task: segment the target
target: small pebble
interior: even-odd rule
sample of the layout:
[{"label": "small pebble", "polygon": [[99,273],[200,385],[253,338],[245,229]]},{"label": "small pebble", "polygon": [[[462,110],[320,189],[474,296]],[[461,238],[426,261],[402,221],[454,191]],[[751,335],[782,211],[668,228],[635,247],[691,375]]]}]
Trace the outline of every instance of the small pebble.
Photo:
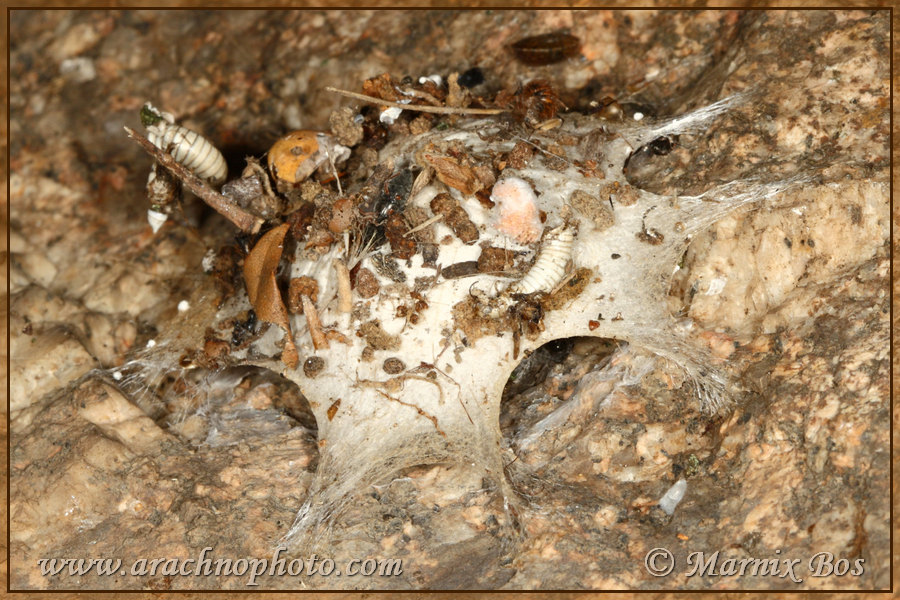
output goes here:
[{"label": "small pebble", "polygon": [[392,125],[400,115],[402,113],[402,109],[395,107],[390,107],[381,112],[379,119],[381,122],[387,125]]},{"label": "small pebble", "polygon": [[317,376],[325,367],[325,362],[323,358],[316,356],[307,358],[303,366],[303,370],[306,377],[313,378]]},{"label": "small pebble", "polygon": [[428,80],[432,81],[435,85],[439,87],[442,85],[443,81],[442,77],[438,74],[434,74],[426,77],[420,77],[418,80],[419,84],[425,84]]},{"label": "small pebble", "polygon": [[67,58],[60,63],[60,73],[70,80],[79,83],[91,81],[97,77],[97,70],[93,60],[87,57],[76,57],[74,58]]},{"label": "small pebble", "polygon": [[210,248],[204,256],[201,262],[201,267],[205,273],[212,273],[215,264],[216,252],[214,248]]},{"label": "small pebble", "polygon": [[189,310],[190,309],[190,305],[188,301],[187,300],[183,300],[178,303],[178,304],[177,308],[179,312],[185,312]]}]

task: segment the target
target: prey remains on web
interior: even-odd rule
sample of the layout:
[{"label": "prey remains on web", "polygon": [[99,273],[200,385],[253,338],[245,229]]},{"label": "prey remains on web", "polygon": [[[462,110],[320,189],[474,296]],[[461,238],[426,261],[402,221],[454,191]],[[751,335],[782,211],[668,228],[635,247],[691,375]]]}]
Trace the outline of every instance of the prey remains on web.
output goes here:
[{"label": "prey remains on web", "polygon": [[[625,165],[636,152],[666,153],[684,134],[699,135],[720,115],[746,106],[752,94],[742,92],[676,117],[634,119],[613,100],[600,101],[591,115],[568,112],[553,85],[538,79],[483,99],[461,85],[457,76],[397,80],[386,74],[365,81],[361,93],[332,90],[358,103],[334,111],[329,132],[293,131],[276,141],[263,162],[251,158],[241,175],[222,186],[217,151],[205,140],[154,109],[147,140],[129,131],[174,176],[163,194],[157,188],[162,168],[148,184],[152,213],[177,213],[180,181],[241,230],[239,245],[211,251],[203,267],[223,289],[204,339],[180,339],[177,331],[152,351],[188,368],[252,364],[277,370],[300,387],[316,414],[323,457],[312,494],[286,539],[297,544],[335,517],[356,489],[404,466],[429,461],[471,461],[495,475],[501,472],[498,417],[504,383],[521,359],[543,344],[561,338],[591,336],[616,339],[661,357],[690,382],[704,411],[716,412],[731,398],[728,366],[715,361],[666,302],[672,277],[693,236],[734,211],[772,198],[804,179],[725,182],[695,196],[660,196],[629,184]],[[539,42],[519,50],[544,61]],[[237,333],[250,316],[267,325]],[[339,483],[326,483],[335,469],[342,473]]]}]

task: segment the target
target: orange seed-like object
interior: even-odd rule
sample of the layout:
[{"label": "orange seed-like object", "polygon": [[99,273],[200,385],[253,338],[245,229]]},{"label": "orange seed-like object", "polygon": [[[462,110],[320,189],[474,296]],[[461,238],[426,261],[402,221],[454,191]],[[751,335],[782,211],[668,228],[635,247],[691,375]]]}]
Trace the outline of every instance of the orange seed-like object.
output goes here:
[{"label": "orange seed-like object", "polygon": [[271,148],[268,153],[268,164],[271,174],[278,179],[291,183],[297,183],[306,179],[319,166],[313,157],[319,152],[319,144],[316,131],[298,130],[290,133],[279,139]]},{"label": "orange seed-like object", "polygon": [[350,153],[348,148],[337,143],[329,134],[307,130],[298,130],[289,133],[275,142],[268,152],[268,167],[273,176],[278,180],[293,184],[302,182],[330,158],[335,163],[341,162],[347,159]]}]

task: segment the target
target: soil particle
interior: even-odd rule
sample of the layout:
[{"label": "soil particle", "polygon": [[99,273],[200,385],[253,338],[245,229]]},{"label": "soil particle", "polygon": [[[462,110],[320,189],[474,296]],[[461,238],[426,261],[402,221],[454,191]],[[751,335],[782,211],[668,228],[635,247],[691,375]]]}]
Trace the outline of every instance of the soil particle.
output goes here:
[{"label": "soil particle", "polygon": [[400,345],[400,340],[398,336],[387,334],[382,327],[380,321],[376,320],[371,320],[361,325],[357,334],[365,338],[369,346],[375,350],[397,350]]},{"label": "soil particle", "polygon": [[570,197],[569,203],[575,211],[583,215],[591,220],[598,231],[602,231],[613,225],[615,221],[613,210],[609,203],[587,193],[582,190],[575,190]]},{"label": "soil particle", "polygon": [[376,277],[371,271],[365,268],[360,268],[356,275],[356,281],[355,288],[361,297],[365,299],[371,298],[378,294],[380,286]]},{"label": "soil particle", "polygon": [[475,241],[479,238],[478,230],[474,223],[470,220],[467,213],[451,195],[447,193],[440,193],[433,198],[430,204],[432,211],[436,214],[444,215],[443,221],[454,233],[459,239],[465,243],[471,243]]},{"label": "soil particle", "polygon": [[329,120],[332,134],[338,143],[350,147],[356,146],[362,141],[364,130],[362,124],[356,120],[357,113],[351,107],[343,107],[331,113]]},{"label": "soil particle", "polygon": [[302,296],[307,296],[315,303],[318,299],[318,284],[315,279],[307,276],[296,278],[291,278],[288,291],[288,309],[295,314],[303,314],[302,301]]},{"label": "soil particle", "polygon": [[500,273],[514,269],[516,255],[507,249],[488,246],[483,248],[477,262],[477,266],[478,272],[485,273]]}]

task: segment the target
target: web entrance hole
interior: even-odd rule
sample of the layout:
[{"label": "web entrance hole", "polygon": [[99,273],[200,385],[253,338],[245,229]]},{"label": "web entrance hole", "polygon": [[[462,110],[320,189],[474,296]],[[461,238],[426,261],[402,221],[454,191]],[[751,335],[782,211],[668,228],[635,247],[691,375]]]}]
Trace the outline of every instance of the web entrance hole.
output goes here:
[{"label": "web entrance hole", "polygon": [[[257,367],[236,367],[213,372],[200,369],[189,371],[160,388],[158,394],[164,408],[164,414],[156,419],[159,424],[192,445],[228,446],[240,443],[265,444],[297,428],[302,428],[312,441],[316,441],[318,436],[317,422],[308,402],[295,383],[268,369]],[[318,462],[317,456],[310,464]]]},{"label": "web entrance hole", "polygon": [[518,439],[532,430],[533,426],[545,418],[571,398],[583,376],[604,364],[618,347],[619,342],[615,339],[595,337],[573,337],[558,339],[547,343],[527,355],[512,372],[503,391],[500,414],[500,428],[507,446],[516,447]]}]

